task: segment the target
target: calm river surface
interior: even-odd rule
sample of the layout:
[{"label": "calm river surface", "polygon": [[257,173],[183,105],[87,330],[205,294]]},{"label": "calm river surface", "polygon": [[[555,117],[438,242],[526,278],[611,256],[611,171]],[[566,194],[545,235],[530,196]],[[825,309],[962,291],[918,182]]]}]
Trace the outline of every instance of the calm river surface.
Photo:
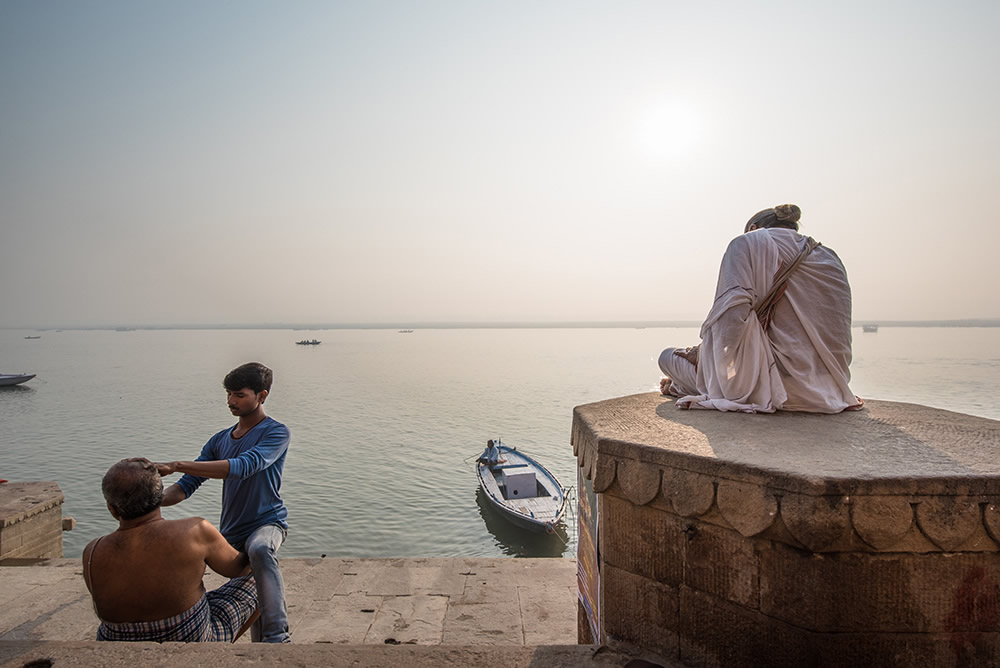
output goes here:
[{"label": "calm river surface", "polygon": [[[569,487],[576,484],[575,462],[569,440],[574,405],[656,389],[660,375],[655,361],[662,347],[697,343],[697,328],[555,328],[551,329],[421,329],[403,335],[395,330],[230,330],[44,331],[0,330],[0,373],[31,372],[39,376],[23,386],[0,389],[0,480],[57,480],[65,494],[64,515],[76,517],[77,529],[64,534],[66,556],[78,556],[88,541],[117,527],[101,499],[100,480],[107,467],[122,457],[144,456],[154,460],[194,459],[209,436],[233,423],[220,382],[227,371],[245,361],[262,361],[275,371],[274,385],[266,406],[268,413],[289,426],[293,437],[282,488],[292,530],[280,554],[285,557],[490,556],[558,556],[575,554],[575,525],[571,519],[561,533],[538,538],[522,534],[481,504],[471,461],[492,436],[535,456]],[[882,328],[874,335],[855,330],[852,389],[862,397],[912,402],[1000,419],[1000,328]],[[167,518],[200,515],[218,522],[221,482],[209,480],[190,500],[164,511]],[[323,340],[319,346],[294,345],[304,337]]]}]

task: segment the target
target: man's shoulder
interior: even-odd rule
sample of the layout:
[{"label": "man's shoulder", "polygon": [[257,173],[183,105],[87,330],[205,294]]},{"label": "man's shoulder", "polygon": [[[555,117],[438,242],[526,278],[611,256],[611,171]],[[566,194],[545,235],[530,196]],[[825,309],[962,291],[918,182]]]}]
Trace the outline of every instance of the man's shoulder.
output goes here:
[{"label": "man's shoulder", "polygon": [[290,430],[286,425],[269,416],[268,416],[260,423],[264,433],[271,434],[283,434],[287,436],[290,435]]}]

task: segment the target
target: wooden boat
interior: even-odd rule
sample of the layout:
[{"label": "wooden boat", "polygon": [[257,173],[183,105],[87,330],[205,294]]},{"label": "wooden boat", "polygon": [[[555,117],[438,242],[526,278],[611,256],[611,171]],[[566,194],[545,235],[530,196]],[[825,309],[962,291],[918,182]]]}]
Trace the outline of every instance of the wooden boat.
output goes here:
[{"label": "wooden boat", "polygon": [[36,374],[0,374],[0,386],[11,386],[23,383],[35,377]]},{"label": "wooden boat", "polygon": [[565,513],[566,492],[554,475],[532,458],[497,441],[499,456],[497,464],[491,464],[482,456],[477,463],[477,474],[480,486],[490,504],[505,518],[517,526],[537,532],[552,532]]},{"label": "wooden boat", "polygon": [[321,343],[321,340],[312,339],[310,340],[301,340],[296,342],[297,345],[317,345]]}]

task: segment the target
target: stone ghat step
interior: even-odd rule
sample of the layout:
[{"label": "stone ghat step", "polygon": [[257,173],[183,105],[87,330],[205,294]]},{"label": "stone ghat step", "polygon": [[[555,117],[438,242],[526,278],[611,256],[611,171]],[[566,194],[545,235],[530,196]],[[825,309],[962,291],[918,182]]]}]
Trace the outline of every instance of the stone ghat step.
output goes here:
[{"label": "stone ghat step", "polygon": [[[388,643],[461,646],[488,645],[534,646],[575,644],[577,640],[577,601],[576,560],[570,559],[407,558],[403,559],[281,559],[293,644],[384,645]],[[82,577],[82,565],[79,559],[53,559],[30,562],[0,562],[0,643],[19,641],[93,641],[98,622]],[[207,589],[219,586],[224,579],[210,572],[205,579]],[[235,646],[250,646],[246,635]]]},{"label": "stone ghat step", "polygon": [[659,665],[665,668],[680,668],[680,664],[665,663],[655,657],[634,655],[604,647],[585,645],[520,646],[506,645],[423,646],[415,645],[390,646],[313,644],[305,645],[219,644],[215,643],[187,644],[61,642],[0,641],[0,668],[35,668],[122,667],[175,668],[179,666],[218,666],[245,665],[278,666],[318,666],[362,668],[470,668],[502,666],[510,668],[619,668],[628,665]]}]

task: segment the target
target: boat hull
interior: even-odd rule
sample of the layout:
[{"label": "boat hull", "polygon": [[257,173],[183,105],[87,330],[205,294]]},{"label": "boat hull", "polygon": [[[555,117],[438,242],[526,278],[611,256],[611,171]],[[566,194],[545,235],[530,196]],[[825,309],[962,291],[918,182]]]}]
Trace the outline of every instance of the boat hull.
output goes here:
[{"label": "boat hull", "polygon": [[[480,487],[490,505],[503,517],[518,527],[531,531],[541,533],[553,532],[565,513],[565,492],[555,476],[532,458],[511,448],[500,445],[500,455],[501,465],[492,467],[482,462],[477,463],[477,475]],[[504,467],[526,466],[535,473],[538,495],[529,498],[505,499],[499,479]]]},{"label": "boat hull", "polygon": [[11,386],[23,383],[35,377],[35,374],[0,374],[0,386]]}]

